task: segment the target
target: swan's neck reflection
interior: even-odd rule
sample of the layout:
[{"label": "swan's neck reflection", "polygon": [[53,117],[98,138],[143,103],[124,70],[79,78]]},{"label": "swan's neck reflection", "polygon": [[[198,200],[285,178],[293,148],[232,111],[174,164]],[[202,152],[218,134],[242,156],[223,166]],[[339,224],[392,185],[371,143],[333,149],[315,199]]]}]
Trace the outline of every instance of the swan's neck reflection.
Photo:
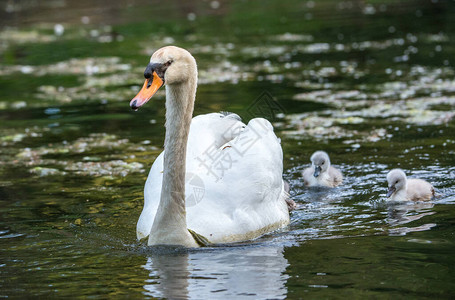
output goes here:
[{"label": "swan's neck reflection", "polygon": [[150,296],[162,298],[177,299],[188,298],[188,278],[190,277],[190,273],[188,270],[188,253],[182,253],[178,254],[158,254],[147,258],[147,263],[143,266],[145,269],[150,271],[149,279],[146,280],[145,289],[150,292]]},{"label": "swan's neck reflection", "polygon": [[151,272],[144,286],[147,295],[155,297],[174,298],[193,298],[202,299],[225,298],[230,299],[240,297],[252,296],[256,298],[269,298],[280,299],[286,297],[287,291],[285,284],[288,278],[285,272],[288,263],[283,254],[283,247],[269,246],[252,246],[248,247],[231,247],[209,250],[200,250],[192,252],[175,254],[154,254],[148,258],[144,268]]}]

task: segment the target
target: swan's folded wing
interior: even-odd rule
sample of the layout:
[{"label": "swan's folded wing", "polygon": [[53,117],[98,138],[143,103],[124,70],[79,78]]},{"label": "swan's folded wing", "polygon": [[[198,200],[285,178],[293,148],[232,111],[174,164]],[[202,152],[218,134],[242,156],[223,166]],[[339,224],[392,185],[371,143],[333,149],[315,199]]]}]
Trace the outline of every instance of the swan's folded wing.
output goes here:
[{"label": "swan's folded wing", "polygon": [[205,236],[213,242],[227,242],[254,238],[266,232],[281,227],[289,222],[289,216],[287,206],[283,195],[285,195],[282,177],[282,152],[279,140],[274,133],[272,125],[266,119],[254,119],[232,140],[213,151],[213,157],[200,157],[198,168],[193,170],[204,181],[205,191],[204,199],[196,205],[187,208],[188,227]]},{"label": "swan's folded wing", "polygon": [[[189,136],[187,152],[185,194],[188,228],[206,237],[212,242],[227,242],[251,239],[270,231],[281,227],[289,222],[289,217],[282,178],[283,160],[280,142],[273,131],[272,125],[266,119],[253,119],[246,125],[235,115],[226,115],[215,113],[195,117],[192,122]],[[163,151],[155,161],[148,176],[144,192],[144,207],[137,225],[138,238],[146,237],[150,232],[160,199],[163,174]]]},{"label": "swan's folded wing", "polygon": [[238,115],[231,113],[211,113],[194,117],[192,121],[188,140],[187,157],[188,161],[195,157],[199,156],[205,152],[215,149],[232,140],[241,133],[245,126]]}]

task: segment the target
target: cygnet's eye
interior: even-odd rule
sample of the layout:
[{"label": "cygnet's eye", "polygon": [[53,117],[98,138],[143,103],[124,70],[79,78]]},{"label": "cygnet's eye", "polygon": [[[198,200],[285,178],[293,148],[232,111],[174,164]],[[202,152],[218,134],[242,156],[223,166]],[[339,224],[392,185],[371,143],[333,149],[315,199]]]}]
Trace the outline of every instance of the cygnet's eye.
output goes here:
[{"label": "cygnet's eye", "polygon": [[325,162],[322,162],[322,164],[323,166]]},{"label": "cygnet's eye", "polygon": [[400,181],[396,180],[395,184],[396,184]]}]

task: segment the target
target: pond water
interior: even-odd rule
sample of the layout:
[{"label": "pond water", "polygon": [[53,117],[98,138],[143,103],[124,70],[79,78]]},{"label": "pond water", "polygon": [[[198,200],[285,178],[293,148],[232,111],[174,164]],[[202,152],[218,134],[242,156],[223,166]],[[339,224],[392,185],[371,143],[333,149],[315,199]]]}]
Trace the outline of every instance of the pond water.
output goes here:
[{"label": "pond water", "polygon": [[[109,297],[223,299],[244,298],[256,299],[373,297],[380,298],[453,298],[455,294],[455,69],[455,6],[453,1],[212,1],[197,2],[101,1],[61,1],[2,1],[0,5],[0,297]],[[137,112],[130,111],[129,101],[141,87],[143,71],[153,51],[171,43],[188,49],[198,61],[199,79],[195,115],[218,111],[232,111],[247,120],[257,116],[267,117],[273,123],[284,150],[284,178],[289,181],[297,209],[291,213],[290,226],[250,242],[194,250],[150,248],[136,240],[135,226],[143,205],[143,186],[151,164],[164,147],[164,91]],[[396,166],[405,170],[409,177],[419,177],[431,182],[442,196],[428,203],[392,205],[386,202],[386,173]],[[345,176],[345,183],[337,189],[305,189],[300,176],[314,150],[325,149]]]}]

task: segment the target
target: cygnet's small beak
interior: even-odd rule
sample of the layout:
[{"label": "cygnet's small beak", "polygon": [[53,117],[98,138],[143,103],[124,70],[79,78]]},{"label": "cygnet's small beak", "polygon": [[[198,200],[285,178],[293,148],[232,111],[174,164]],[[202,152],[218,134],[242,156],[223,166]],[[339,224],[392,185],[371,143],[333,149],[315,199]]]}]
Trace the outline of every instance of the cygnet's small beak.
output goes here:
[{"label": "cygnet's small beak", "polygon": [[142,88],[139,92],[130,102],[130,107],[134,110],[136,110],[143,105],[149,101],[149,100],[157,91],[164,83],[164,81],[158,76],[156,72],[153,72],[153,76],[150,78],[146,79]]},{"label": "cygnet's small beak", "polygon": [[391,186],[390,188],[389,186],[388,192],[386,196],[386,197],[390,197],[396,190],[397,189],[393,186]]},{"label": "cygnet's small beak", "polygon": [[321,171],[321,167],[319,166],[315,166],[315,170],[313,175],[314,177],[318,177],[320,175]]}]

